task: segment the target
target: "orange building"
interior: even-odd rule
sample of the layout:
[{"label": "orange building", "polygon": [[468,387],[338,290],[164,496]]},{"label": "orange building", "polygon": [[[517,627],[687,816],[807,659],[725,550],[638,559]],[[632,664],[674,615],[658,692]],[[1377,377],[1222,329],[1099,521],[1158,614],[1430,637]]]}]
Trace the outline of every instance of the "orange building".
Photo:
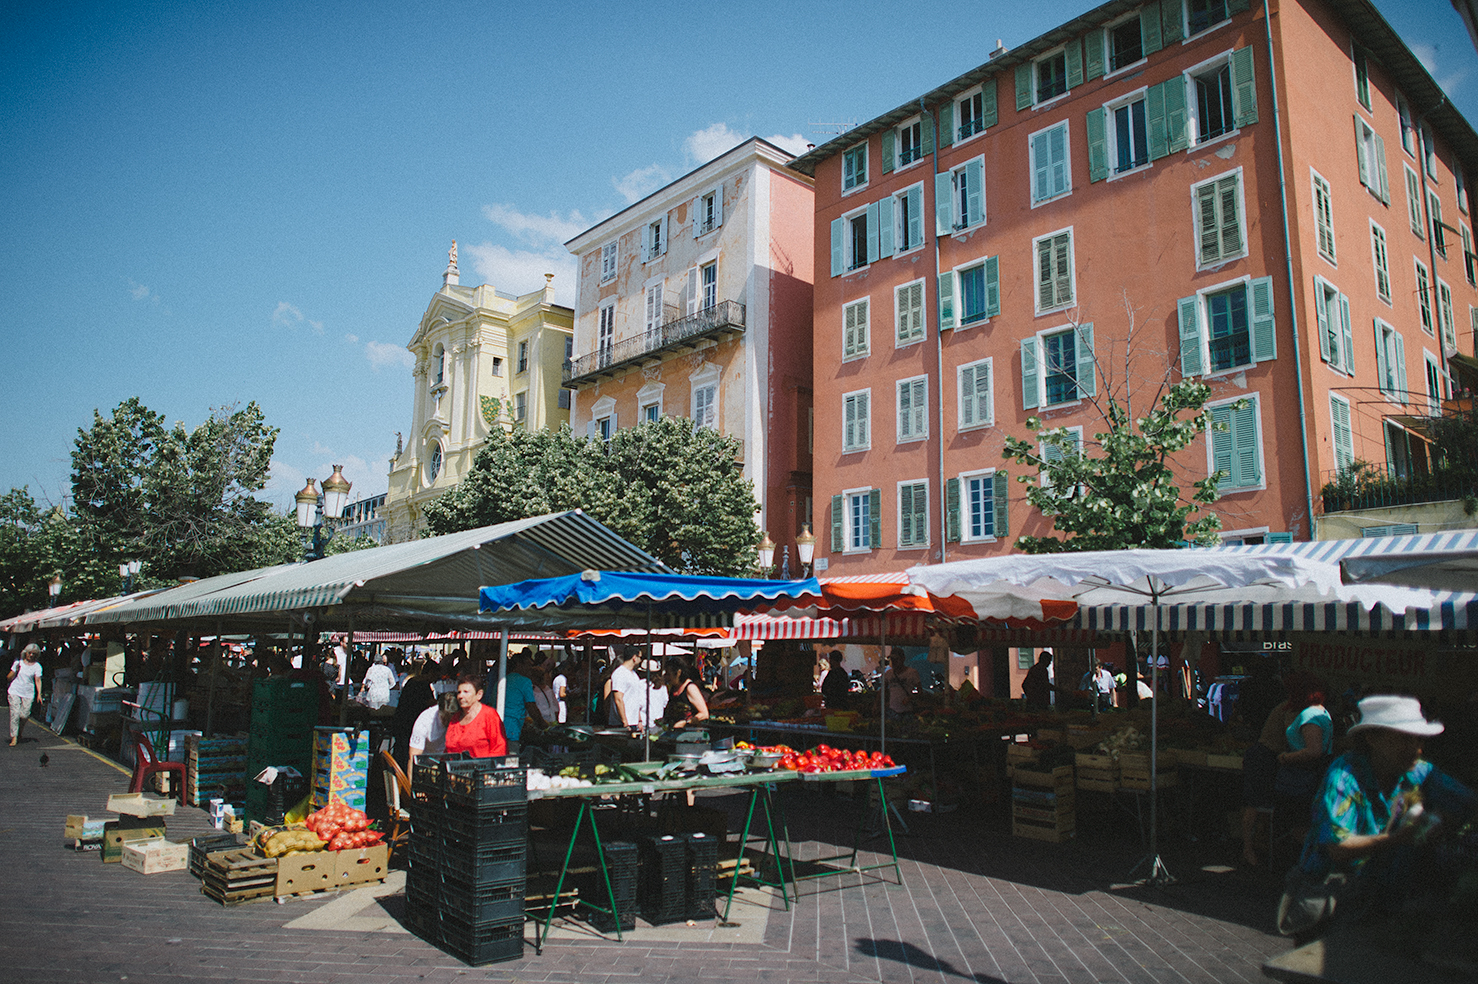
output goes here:
[{"label": "orange building", "polygon": [[761,505],[760,526],[788,545],[811,516],[811,464],[808,440],[811,408],[812,194],[810,178],[787,168],[792,155],[756,136],[584,232],[566,245],[579,261],[573,353],[565,368],[564,385],[575,391],[571,427],[597,437],[664,416],[684,417],[742,440],[745,476],[753,481]]},{"label": "orange building", "polygon": [[1112,393],[1143,414],[1163,383],[1194,376],[1210,385],[1212,417],[1226,428],[1203,436],[1172,463],[1185,488],[1215,469],[1225,472],[1215,510],[1229,542],[1311,538],[1326,511],[1321,487],[1362,460],[1399,476],[1425,467],[1423,423],[1452,395],[1452,375],[1472,363],[1478,304],[1466,172],[1478,164],[1478,136],[1368,1],[1166,0],[1144,4],[1110,2],[1014,50],[996,49],[985,64],[809,152],[790,165],[815,177],[815,493],[820,498],[817,565],[835,576],[1007,552],[1018,535],[1051,533],[1051,522],[1027,504],[1002,455],[1005,436],[1027,436],[1026,420],[1078,429],[1087,454],[1105,425],[1096,403]]}]

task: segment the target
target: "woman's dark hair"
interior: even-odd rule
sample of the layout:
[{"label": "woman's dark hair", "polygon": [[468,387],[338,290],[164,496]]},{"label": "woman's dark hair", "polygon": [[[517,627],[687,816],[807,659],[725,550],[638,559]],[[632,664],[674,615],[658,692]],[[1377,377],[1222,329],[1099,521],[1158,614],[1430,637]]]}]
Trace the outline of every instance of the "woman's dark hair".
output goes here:
[{"label": "woman's dark hair", "polygon": [[1288,694],[1288,703],[1290,710],[1297,712],[1316,704],[1322,705],[1326,699],[1327,686],[1321,679],[1310,673],[1299,671],[1288,675],[1284,681]]},{"label": "woman's dark hair", "polygon": [[673,657],[667,659],[664,664],[664,676],[671,682],[682,682],[695,681],[694,674],[692,670],[682,658]]},{"label": "woman's dark hair", "polygon": [[476,690],[481,691],[485,689],[485,682],[482,676],[472,672],[463,672],[458,676],[457,681],[458,686],[465,684],[473,685]]}]

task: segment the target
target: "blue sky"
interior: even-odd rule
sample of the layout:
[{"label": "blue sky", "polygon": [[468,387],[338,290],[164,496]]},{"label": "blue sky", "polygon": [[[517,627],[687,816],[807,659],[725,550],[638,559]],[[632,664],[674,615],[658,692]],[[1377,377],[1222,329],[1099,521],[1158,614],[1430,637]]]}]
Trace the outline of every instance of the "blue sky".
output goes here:
[{"label": "blue sky", "polygon": [[[322,479],[339,462],[359,495],[385,491],[387,459],[411,419],[408,341],[439,283],[451,240],[459,241],[462,282],[527,293],[553,272],[559,301],[573,303],[574,265],[562,242],[753,133],[798,149],[879,114],[983,62],[998,38],[1015,47],[1094,5],[911,2],[906,29],[897,4],[865,1],[685,3],[181,3],[11,3],[0,10],[0,325],[9,372],[0,388],[0,489],[26,485],[40,501],[61,502],[69,493],[70,452],[78,429],[130,396],[193,428],[215,407],[257,400],[279,434],[269,497],[285,506],[308,474]],[[1478,119],[1478,55],[1447,0],[1377,4],[1470,120]]]}]

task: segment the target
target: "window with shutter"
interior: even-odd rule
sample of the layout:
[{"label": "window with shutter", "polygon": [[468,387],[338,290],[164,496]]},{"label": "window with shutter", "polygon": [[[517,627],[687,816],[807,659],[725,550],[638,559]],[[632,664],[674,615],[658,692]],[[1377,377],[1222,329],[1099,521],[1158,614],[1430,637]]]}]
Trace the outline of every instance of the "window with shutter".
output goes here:
[{"label": "window with shutter", "polygon": [[1108,63],[1110,71],[1118,71],[1143,59],[1145,55],[1140,15],[1135,13],[1131,18],[1109,28],[1107,33],[1108,45]]},{"label": "window with shutter", "polygon": [[1252,363],[1250,324],[1246,287],[1240,284],[1230,289],[1206,295],[1208,352],[1211,372],[1221,372]]},{"label": "window with shutter", "polygon": [[1219,487],[1222,491],[1260,486],[1262,482],[1261,469],[1261,447],[1257,396],[1252,396],[1233,401],[1210,405],[1213,427],[1211,431],[1209,469],[1223,473]]},{"label": "window with shutter", "polygon": [[1034,242],[1037,274],[1037,314],[1071,305],[1074,301],[1072,254],[1072,234],[1070,230],[1046,236]]},{"label": "window with shutter", "polygon": [[1034,205],[1049,201],[1071,192],[1068,123],[1064,122],[1034,134],[1029,138],[1030,162],[1033,178],[1032,189],[1032,201]]},{"label": "window with shutter", "polygon": [[924,336],[924,281],[920,280],[895,288],[896,315],[895,330],[896,345],[905,345],[920,341]]},{"label": "window with shutter", "polygon": [[600,283],[610,282],[617,274],[618,242],[613,242],[603,246],[601,253],[601,266]]},{"label": "window with shutter", "polygon": [[648,286],[646,291],[645,330],[649,332],[659,328],[663,322],[663,285],[659,283]]},{"label": "window with shutter", "polygon": [[1466,225],[1460,225],[1459,230],[1462,244],[1465,276],[1470,285],[1478,285],[1478,268],[1474,264],[1478,264],[1478,260],[1473,251],[1472,233]]},{"label": "window with shutter", "polygon": [[928,546],[929,540],[928,507],[929,499],[927,482],[908,482],[898,484],[899,508],[898,544],[900,548],[916,548]]},{"label": "window with shutter", "polygon": [[1219,61],[1211,67],[1196,72],[1192,77],[1195,93],[1195,108],[1188,107],[1195,115],[1195,125],[1193,129],[1197,143],[1203,143],[1231,132],[1235,127],[1235,113],[1231,67],[1229,61]]},{"label": "window with shutter", "polygon": [[1319,253],[1332,263],[1336,263],[1336,247],[1333,227],[1331,190],[1327,181],[1311,168],[1311,175],[1316,223],[1318,248]]},{"label": "window with shutter", "polygon": [[899,442],[919,440],[928,437],[927,414],[927,377],[916,377],[911,379],[899,381],[897,385],[897,438]]},{"label": "window with shutter", "polygon": [[844,344],[843,357],[844,361],[866,356],[869,352],[869,300],[864,298],[844,306]]},{"label": "window with shutter", "polygon": [[[983,132],[987,128],[986,117],[986,93],[982,90],[978,90],[956,100],[955,104],[956,124],[955,137],[956,141],[963,141]],[[994,80],[991,80],[992,109],[994,96]]]},{"label": "window with shutter", "polygon": [[1067,92],[1068,88],[1067,55],[1065,50],[1060,50],[1039,59],[1034,64],[1035,86],[1035,102],[1039,104]]},{"label": "window with shutter", "polygon": [[1353,50],[1356,95],[1359,102],[1366,110],[1371,110],[1371,101],[1367,57],[1363,48],[1355,46]]},{"label": "window with shutter", "polygon": [[[1105,150],[1107,161],[1111,161],[1114,173],[1121,174],[1135,170],[1148,164],[1150,160],[1146,120],[1146,98],[1141,93],[1106,107],[1106,116]],[[1090,156],[1092,139],[1090,134]]]},{"label": "window with shutter", "polygon": [[1335,468],[1342,473],[1354,464],[1354,455],[1350,403],[1344,398],[1331,394],[1330,401],[1332,428],[1332,440]]},{"label": "window with shutter", "polygon": [[1399,333],[1390,325],[1376,318],[1374,322],[1377,361],[1378,383],[1380,391],[1384,394],[1404,402],[1406,385],[1405,374],[1404,344]]},{"label": "window with shutter", "polygon": [[1241,199],[1241,173],[1238,171],[1195,186],[1193,192],[1197,203],[1196,222],[1198,237],[1198,266],[1217,265],[1246,254],[1245,239],[1242,232]]},{"label": "window with shutter", "polygon": [[1043,358],[1043,390],[1046,405],[1052,405],[1070,402],[1079,398],[1078,374],[1079,354],[1077,348],[1078,334],[1073,328],[1062,331],[1044,334],[1041,339]]},{"label": "window with shutter", "polygon": [[1209,29],[1229,19],[1228,0],[1187,0],[1187,36],[1193,36]]},{"label": "window with shutter", "polygon": [[1432,239],[1433,245],[1438,255],[1446,260],[1447,254],[1446,229],[1442,220],[1442,212],[1440,199],[1436,193],[1429,191],[1428,200],[1428,214],[1431,225]]},{"label": "window with shutter", "polygon": [[995,472],[987,471],[960,476],[964,501],[964,535],[962,539],[966,542],[993,539],[996,535],[996,519],[997,513]]},{"label": "window with shutter", "polygon": [[993,399],[991,389],[992,359],[986,359],[959,367],[957,374],[959,391],[958,425],[961,430],[986,426],[993,422]]},{"label": "window with shutter", "polygon": [[874,490],[862,490],[845,493],[846,505],[845,551],[870,550],[874,544],[873,531],[878,518],[873,507]]},{"label": "window with shutter", "polygon": [[1384,302],[1391,303],[1391,288],[1385,232],[1381,227],[1372,222],[1371,229],[1373,259],[1377,291],[1378,295]]},{"label": "window with shutter", "polygon": [[1441,338],[1444,349],[1449,350],[1455,350],[1457,345],[1452,294],[1448,285],[1439,276],[1437,280],[1439,300],[1439,322],[1441,330]]},{"label": "window with shutter", "polygon": [[923,185],[916,185],[883,201],[879,222],[881,239],[887,241],[887,245],[880,244],[880,256],[896,255],[922,246],[924,240]]},{"label": "window with shutter", "polygon": [[897,127],[895,143],[897,153],[896,168],[902,168],[922,159],[925,153],[924,142],[924,129],[922,120],[917,117]]},{"label": "window with shutter", "polygon": [[1423,350],[1424,356],[1425,378],[1429,412],[1435,416],[1441,412],[1442,403],[1446,396],[1445,377],[1437,358],[1430,352]]},{"label": "window with shutter", "polygon": [[615,301],[601,307],[599,313],[597,360],[599,366],[604,367],[610,364],[613,356],[615,317]]},{"label": "window with shutter", "polygon": [[696,387],[693,392],[693,419],[695,427],[713,429],[716,425],[716,385],[709,385]]},{"label": "window with shutter", "polygon": [[1424,220],[1421,207],[1420,184],[1420,179],[1416,172],[1409,167],[1403,165],[1403,173],[1405,180],[1409,222],[1410,230],[1420,239],[1424,239]]},{"label": "window with shutter", "polygon": [[849,192],[864,186],[868,183],[867,164],[867,144],[863,143],[849,149],[843,153],[843,192]]},{"label": "window with shutter", "polygon": [[1389,201],[1388,183],[1383,139],[1377,134],[1363,118],[1356,114],[1354,118],[1357,141],[1357,160],[1361,184],[1365,186],[1373,195],[1384,203]]},{"label": "window with shutter", "polygon": [[1435,334],[1430,291],[1431,287],[1427,268],[1418,260],[1414,260],[1417,287],[1416,296],[1420,323],[1423,331],[1431,337]]},{"label": "window with shutter", "polygon": [[870,391],[865,390],[843,395],[844,413],[843,451],[848,452],[868,449],[870,444],[869,405]]}]

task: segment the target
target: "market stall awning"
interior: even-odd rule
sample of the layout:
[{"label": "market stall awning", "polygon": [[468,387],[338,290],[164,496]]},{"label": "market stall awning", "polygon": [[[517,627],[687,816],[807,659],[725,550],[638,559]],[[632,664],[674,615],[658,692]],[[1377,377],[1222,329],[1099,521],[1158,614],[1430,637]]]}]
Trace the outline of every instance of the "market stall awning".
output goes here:
[{"label": "market stall awning", "polygon": [[1347,557],[1340,562],[1342,576],[1347,583],[1377,583],[1451,591],[1478,591],[1478,549],[1444,549],[1375,554]]},{"label": "market stall awning", "polygon": [[1271,544],[1222,546],[1199,552],[1228,555],[1303,557],[1328,563],[1337,563],[1348,558],[1403,554],[1424,551],[1478,550],[1478,529],[1465,529],[1437,533],[1390,536],[1372,536],[1363,538]]},{"label": "market stall awning", "polygon": [[88,616],[88,622],[224,624],[228,627],[276,627],[287,613],[312,612],[317,629],[343,629],[354,619],[356,629],[391,630],[417,624],[445,631],[455,627],[488,629],[499,621],[478,616],[478,589],[484,585],[571,574],[596,564],[615,569],[660,574],[669,570],[663,563],[616,535],[594,519],[577,510],[326,557],[320,560],[228,575],[197,582]]}]

